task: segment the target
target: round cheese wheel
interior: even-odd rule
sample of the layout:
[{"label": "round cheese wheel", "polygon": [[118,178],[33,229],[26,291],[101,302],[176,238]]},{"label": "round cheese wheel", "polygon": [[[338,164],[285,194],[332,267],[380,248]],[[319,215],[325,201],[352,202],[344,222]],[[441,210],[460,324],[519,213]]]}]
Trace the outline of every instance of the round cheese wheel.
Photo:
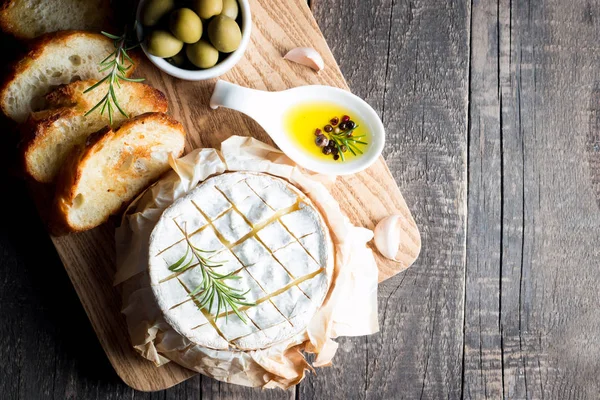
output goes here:
[{"label": "round cheese wheel", "polygon": [[[210,178],[166,209],[151,234],[149,246],[149,274],[154,295],[166,321],[179,333],[195,344],[214,349],[256,350],[269,347],[302,332],[323,302],[329,288],[334,262],[334,250],[327,226],[319,211],[303,193],[286,181],[266,174],[245,172],[232,172]],[[233,293],[243,295],[245,305],[236,306],[242,319],[227,305],[219,304],[217,295],[213,296],[214,300],[205,304],[204,279],[208,279],[203,270],[231,277],[221,281]]]}]

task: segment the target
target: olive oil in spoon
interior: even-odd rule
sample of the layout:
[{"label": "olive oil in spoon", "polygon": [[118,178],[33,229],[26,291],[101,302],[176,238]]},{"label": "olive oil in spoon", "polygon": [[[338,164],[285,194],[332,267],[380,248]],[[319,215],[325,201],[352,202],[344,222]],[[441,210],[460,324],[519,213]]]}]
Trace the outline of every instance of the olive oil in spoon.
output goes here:
[{"label": "olive oil in spoon", "polygon": [[[211,108],[226,107],[242,112],[257,121],[283,152],[300,166],[316,172],[332,175],[344,175],[359,172],[370,166],[380,156],[385,140],[385,133],[382,122],[376,113],[365,101],[345,90],[328,86],[303,86],[279,92],[269,92],[246,88],[220,80],[216,84],[210,103]],[[323,130],[322,135],[329,145],[333,139],[335,145],[328,155],[316,133],[317,129]],[[352,130],[339,128],[344,116],[351,117],[354,125]],[[327,125],[331,126],[331,131],[326,133]],[[338,159],[334,157],[336,153],[333,148],[337,148]],[[338,118],[337,123],[333,124],[332,118]]]}]

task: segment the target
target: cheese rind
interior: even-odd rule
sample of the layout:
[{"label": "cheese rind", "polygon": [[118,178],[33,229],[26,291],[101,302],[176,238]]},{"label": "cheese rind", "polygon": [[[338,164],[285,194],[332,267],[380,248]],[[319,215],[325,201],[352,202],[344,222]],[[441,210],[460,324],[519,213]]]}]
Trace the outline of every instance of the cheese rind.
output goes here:
[{"label": "cheese rind", "polygon": [[237,206],[238,211],[244,216],[247,221],[254,225],[259,224],[267,220],[275,214],[274,209],[267,205],[260,197],[253,193],[250,195],[240,203]]},{"label": "cheese rind", "polygon": [[262,243],[258,241],[255,237],[250,237],[249,239],[239,244],[232,248],[233,253],[234,253],[241,263],[247,266],[253,265],[263,258],[270,256],[269,252]]},{"label": "cheese rind", "polygon": [[181,204],[180,209],[181,214],[173,219],[179,229],[183,231],[192,234],[196,232],[207,224],[207,222],[203,215],[199,213],[195,205],[190,201],[188,201]]},{"label": "cheese rind", "polygon": [[[302,332],[323,301],[328,291],[333,269],[334,252],[328,229],[318,210],[304,194],[286,181],[265,174],[241,172],[223,174],[210,178],[170,206],[163,214],[151,234],[149,249],[149,274],[153,292],[167,322],[179,333],[195,344],[215,349],[227,349],[254,350],[264,348]],[[229,308],[220,307],[218,316],[216,302],[199,310],[200,298],[192,299],[189,294],[202,285],[202,268],[212,268],[213,263],[222,265],[212,270],[219,274],[233,274],[236,278],[223,281],[231,289],[244,294],[246,305],[239,306],[239,312],[247,322],[243,321]],[[187,253],[190,266],[182,271],[170,271],[169,267],[182,258]],[[202,261],[191,250],[190,244],[196,248],[205,251],[198,254],[210,261],[208,266],[202,267]]]},{"label": "cheese rind", "polygon": [[284,265],[289,274],[295,278],[300,278],[305,275],[318,271],[321,267],[317,263],[304,249],[302,245],[296,242],[294,242],[274,252],[275,257],[281,265]]},{"label": "cheese rind", "polygon": [[252,227],[248,224],[240,213],[235,210],[230,210],[213,222],[213,224],[223,239],[225,239],[226,243],[231,244],[235,243],[246,235],[252,231]]},{"label": "cheese rind", "polygon": [[291,233],[293,235],[298,238],[314,233],[318,230],[316,227],[315,221],[321,218],[317,211],[314,207],[310,207],[305,204],[301,204],[300,209],[281,217],[281,221]]},{"label": "cheese rind", "polygon": [[[192,201],[196,200],[194,203],[207,218],[213,219],[224,213],[226,211],[231,208],[231,204],[223,195],[223,194],[210,185],[206,187],[200,187],[201,189],[196,192],[192,200]],[[206,199],[210,199],[210,201],[206,201]]]},{"label": "cheese rind", "polygon": [[308,309],[312,306],[308,303],[312,302],[298,287],[294,286],[289,290],[282,293],[272,298],[271,301],[284,317],[285,316],[288,320],[300,314],[304,310]]},{"label": "cheese rind", "polygon": [[272,252],[274,252],[286,246],[295,241],[295,240],[278,220],[273,222],[257,232],[257,235],[263,244]]},{"label": "cheese rind", "polygon": [[292,279],[284,267],[276,260],[272,257],[268,257],[253,265],[245,268],[260,286],[267,294],[271,294],[288,285],[292,282]]}]

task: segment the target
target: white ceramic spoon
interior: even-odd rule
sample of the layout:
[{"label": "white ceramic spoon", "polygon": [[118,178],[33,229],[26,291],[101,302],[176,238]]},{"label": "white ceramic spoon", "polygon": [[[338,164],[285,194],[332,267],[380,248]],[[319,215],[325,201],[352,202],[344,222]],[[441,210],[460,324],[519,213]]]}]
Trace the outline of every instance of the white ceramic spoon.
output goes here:
[{"label": "white ceramic spoon", "polygon": [[[360,98],[345,90],[328,86],[303,86],[279,92],[269,92],[246,88],[222,80],[218,80],[210,101],[211,108],[225,107],[244,113],[259,123],[283,152],[300,166],[316,172],[332,175],[344,175],[359,172],[369,167],[379,156],[383,150],[385,139],[385,131],[380,118],[370,105]],[[349,111],[350,115],[357,115],[363,124],[362,128],[370,134],[369,144],[364,150],[364,154],[349,160],[336,162],[321,160],[307,153],[292,142],[285,131],[284,116],[288,110],[297,105],[311,101],[318,102],[329,102],[338,104]]]}]

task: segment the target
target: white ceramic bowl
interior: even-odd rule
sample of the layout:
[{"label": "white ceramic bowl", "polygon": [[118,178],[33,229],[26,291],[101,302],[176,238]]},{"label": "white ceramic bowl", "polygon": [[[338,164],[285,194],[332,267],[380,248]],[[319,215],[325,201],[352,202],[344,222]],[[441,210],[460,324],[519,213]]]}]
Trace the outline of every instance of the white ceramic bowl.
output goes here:
[{"label": "white ceramic bowl", "polygon": [[[385,130],[381,119],[372,107],[362,99],[347,91],[334,87],[319,85],[302,86],[278,92],[268,92],[242,87],[219,79],[216,84],[210,102],[211,108],[225,107],[239,111],[249,116],[259,123],[283,152],[300,166],[319,173],[330,175],[346,175],[359,172],[371,166],[380,156],[385,144]],[[363,155],[344,162],[325,161],[309,155],[292,141],[286,131],[284,117],[291,108],[300,104],[313,102],[327,102],[340,105],[352,115],[358,116],[364,129],[370,133],[370,143]]]},{"label": "white ceramic bowl", "polygon": [[147,50],[146,44],[142,40],[144,37],[144,30],[148,28],[142,26],[140,22],[140,14],[143,7],[147,0],[141,0],[138,6],[136,17],[138,21],[137,26],[137,32],[138,40],[142,41],[141,47],[144,53],[153,64],[161,70],[170,75],[177,78],[190,81],[197,81],[215,78],[224,74],[236,65],[242,57],[249,43],[251,34],[252,22],[249,0],[238,0],[241,16],[242,24],[241,28],[242,32],[242,38],[239,48],[230,54],[223,60],[211,68],[200,70],[190,70],[177,67],[162,58],[151,55]]}]

